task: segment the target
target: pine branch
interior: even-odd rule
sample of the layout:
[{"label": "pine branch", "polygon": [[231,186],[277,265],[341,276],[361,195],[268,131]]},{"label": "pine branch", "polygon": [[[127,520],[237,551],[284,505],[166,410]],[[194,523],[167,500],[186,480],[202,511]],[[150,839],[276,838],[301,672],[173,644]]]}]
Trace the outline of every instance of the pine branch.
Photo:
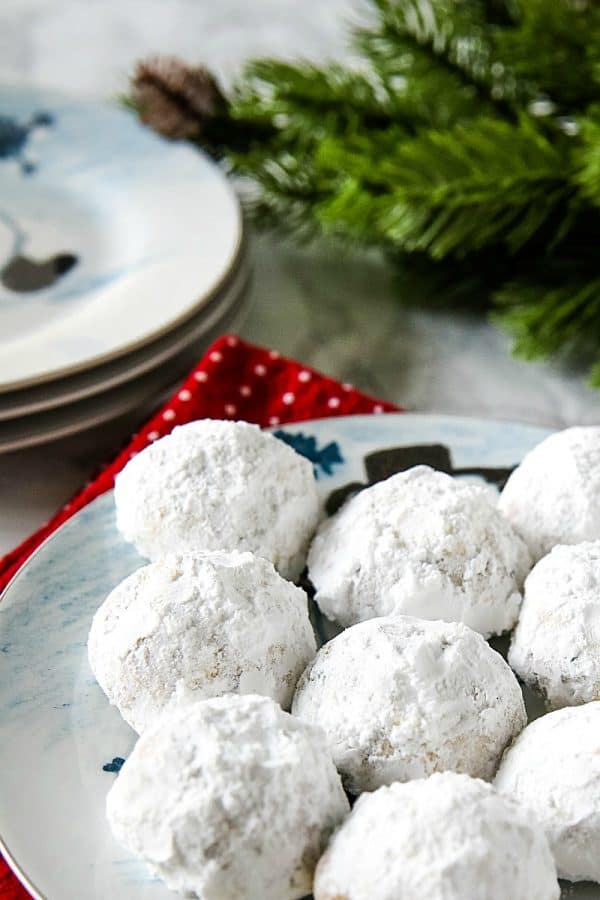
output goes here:
[{"label": "pine branch", "polygon": [[231,97],[231,117],[239,122],[262,120],[281,132],[291,133],[304,132],[307,126],[315,128],[318,133],[328,133],[332,129],[342,131],[352,130],[360,122],[364,127],[385,128],[403,113],[387,93],[377,76],[355,72],[333,64],[319,68],[306,62],[294,65],[274,60],[256,60],[247,65]]},{"label": "pine branch", "polygon": [[541,285],[531,278],[509,283],[496,293],[497,311],[493,319],[513,336],[513,349],[516,355],[529,360],[560,354],[565,357],[577,355],[588,359],[590,382],[594,387],[600,387],[600,277],[585,281],[580,279],[563,283]]},{"label": "pine branch", "polygon": [[512,70],[520,81],[527,84],[530,97],[547,97],[558,113],[567,112],[572,115],[585,109],[587,105],[598,98],[600,81],[598,68],[600,64],[600,8],[595,0],[518,0],[515,4],[514,27],[497,29],[494,39],[497,57]]},{"label": "pine branch", "polygon": [[600,107],[597,108],[597,119],[584,119],[581,124],[581,142],[574,154],[578,169],[575,178],[581,189],[583,195],[596,207],[600,207]]},{"label": "pine branch", "polygon": [[[432,108],[429,124],[445,124],[478,114],[492,114],[494,109],[506,118],[513,115],[512,100],[516,85],[513,78],[507,77],[504,67],[495,63],[493,41],[494,29],[486,19],[488,3],[470,0],[373,0],[379,12],[379,21],[376,27],[355,30],[354,40],[359,51],[370,59],[385,80],[394,84],[409,97],[419,101],[423,109]],[[446,111],[439,99],[451,97],[450,109]]]},{"label": "pine branch", "polygon": [[370,60],[389,94],[396,97],[398,103],[413,111],[413,127],[420,125],[446,127],[453,123],[471,118],[481,110],[491,115],[492,109],[487,97],[482,99],[481,89],[462,74],[432,55],[429,50],[411,41],[398,42],[396,36],[385,31],[363,31],[355,35],[355,45],[361,54]]},{"label": "pine branch", "polygon": [[261,147],[245,153],[230,154],[229,161],[236,173],[242,177],[242,189],[246,210],[259,227],[274,227],[293,235],[299,240],[308,240],[319,235],[320,228],[314,210],[330,196],[333,185],[316,174],[310,153],[291,153],[286,149],[272,146],[270,152]]},{"label": "pine branch", "polygon": [[416,45],[426,49],[445,67],[467,83],[485,83],[489,70],[491,50],[489,43],[487,25],[484,12],[484,4],[475,0],[405,0],[373,0],[380,16],[380,33],[386,33],[401,42],[408,40],[409,45]]},{"label": "pine branch", "polygon": [[452,88],[451,121],[473,114],[490,114],[490,103],[502,117],[511,118],[516,108],[540,116],[573,114],[582,110],[598,96],[600,84],[600,9],[594,0],[457,0],[373,0],[379,12],[379,24],[373,28],[359,29],[356,35],[357,48],[369,58],[385,79],[405,78],[404,92],[418,95],[434,109],[431,124],[440,124],[440,93],[448,95]]},{"label": "pine branch", "polygon": [[318,154],[321,168],[332,173],[342,173],[346,176],[337,192],[316,211],[324,226],[346,227],[350,233],[364,238],[366,230],[373,230],[379,238],[404,250],[425,252],[438,260],[449,254],[461,257],[492,244],[504,245],[510,253],[516,253],[539,232],[559,206],[565,206],[574,190],[569,182],[570,162],[562,148],[552,143],[525,118],[515,126],[501,121],[482,119],[445,131],[428,131],[399,143],[392,152],[379,152],[373,140],[367,148],[365,139],[345,145],[333,139],[323,143]]}]

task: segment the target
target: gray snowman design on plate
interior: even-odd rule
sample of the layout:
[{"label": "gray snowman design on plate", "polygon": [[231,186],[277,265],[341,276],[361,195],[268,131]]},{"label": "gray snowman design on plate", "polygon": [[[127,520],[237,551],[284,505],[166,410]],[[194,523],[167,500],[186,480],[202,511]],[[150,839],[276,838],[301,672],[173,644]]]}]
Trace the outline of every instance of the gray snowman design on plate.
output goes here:
[{"label": "gray snowman design on plate", "polygon": [[[0,208],[0,229],[8,232],[9,254],[0,260],[0,284],[9,291],[19,294],[25,294],[50,287],[77,264],[77,255],[63,251],[45,259],[35,259],[24,253],[28,236],[8,210]],[[52,127],[55,118],[49,112],[39,111],[24,123],[11,116],[0,115],[0,163],[7,161],[17,161],[22,177],[30,177],[37,171],[37,164],[28,151],[32,135],[39,129]]]}]

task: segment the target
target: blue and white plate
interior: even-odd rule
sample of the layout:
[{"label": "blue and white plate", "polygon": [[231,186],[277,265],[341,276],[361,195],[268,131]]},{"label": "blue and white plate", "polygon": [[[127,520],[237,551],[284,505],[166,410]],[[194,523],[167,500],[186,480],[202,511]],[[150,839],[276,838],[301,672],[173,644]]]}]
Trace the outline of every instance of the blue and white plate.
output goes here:
[{"label": "blue and white plate", "polygon": [[166,141],[142,126],[133,114],[114,104],[91,103],[33,89],[8,88],[0,90],[0,393],[73,373],[132,351],[170,331],[202,308],[230,272],[240,251],[242,231],[239,203],[223,174],[206,156],[187,144]]},{"label": "blue and white plate", "polygon": [[[112,839],[104,817],[105,796],[123,759],[131,752],[136,737],[108,702],[95,682],[87,662],[86,639],[93,614],[110,589],[144,562],[116,531],[112,494],[97,499],[54,534],[33,556],[9,585],[0,604],[0,845],[14,868],[34,896],[48,900],[168,900],[174,896]],[[383,478],[421,460],[461,477],[483,479],[493,491],[506,477],[509,470],[549,432],[536,427],[456,418],[409,415],[341,417],[285,426],[278,434],[313,461],[323,503],[335,507],[355,485]],[[600,898],[599,886],[564,887],[564,897]]]}]

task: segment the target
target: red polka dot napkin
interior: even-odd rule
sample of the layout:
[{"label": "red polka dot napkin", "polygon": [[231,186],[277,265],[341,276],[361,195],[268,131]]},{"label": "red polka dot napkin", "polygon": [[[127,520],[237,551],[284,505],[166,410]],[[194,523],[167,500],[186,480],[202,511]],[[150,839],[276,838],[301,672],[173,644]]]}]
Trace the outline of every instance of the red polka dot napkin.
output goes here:
[{"label": "red polka dot napkin", "polygon": [[[265,427],[310,419],[353,414],[381,413],[399,411],[392,404],[377,400],[362,393],[349,384],[342,384],[294,361],[281,357],[277,352],[250,345],[232,334],[218,339],[168,402],[133,438],[129,444],[81,491],[64,506],[53,518],[0,561],[0,591],[36,547],[67,519],[97,496],[112,488],[115,476],[130,458],[150,443],[167,434],[177,425],[201,418],[242,419]],[[0,856],[0,900],[26,900],[30,896],[13,875]]]}]

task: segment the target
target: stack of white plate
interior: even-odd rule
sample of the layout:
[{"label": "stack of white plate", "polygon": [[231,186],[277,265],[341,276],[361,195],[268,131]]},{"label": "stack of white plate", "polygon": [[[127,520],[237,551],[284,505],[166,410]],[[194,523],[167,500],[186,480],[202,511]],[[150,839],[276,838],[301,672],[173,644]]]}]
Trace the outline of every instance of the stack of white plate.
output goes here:
[{"label": "stack of white plate", "polygon": [[0,452],[72,434],[136,409],[143,415],[177,382],[218,334],[235,327],[244,308],[250,271],[245,254],[239,205],[234,192],[217,166],[189,145],[166,142],[141,126],[133,115],[115,105],[92,103],[29,89],[5,89],[0,92]]}]

